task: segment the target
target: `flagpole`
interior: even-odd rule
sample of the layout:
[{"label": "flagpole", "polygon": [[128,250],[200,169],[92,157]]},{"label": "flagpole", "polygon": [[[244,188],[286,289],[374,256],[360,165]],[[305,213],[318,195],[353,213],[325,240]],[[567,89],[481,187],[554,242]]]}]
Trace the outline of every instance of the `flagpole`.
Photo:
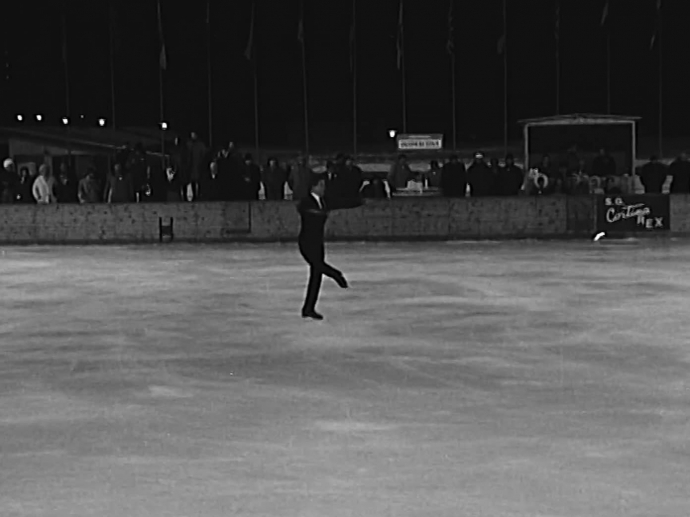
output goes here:
[{"label": "flagpole", "polygon": [[611,70],[611,36],[609,31],[607,34],[607,112],[609,115],[612,114],[611,93],[611,83],[612,79]]},{"label": "flagpole", "polygon": [[67,127],[68,141],[68,157],[69,165],[71,168],[71,140],[69,139],[71,118],[70,92],[69,69],[68,62],[67,39],[67,28],[66,13],[63,9],[66,9],[66,3],[63,8],[62,19],[61,17],[62,33],[62,49],[64,70],[65,88],[66,114],[68,121]]},{"label": "flagpole", "polygon": [[504,130],[504,155],[507,155],[508,151],[508,103],[508,56],[507,33],[507,0],[503,0],[503,35],[504,39],[503,56],[503,86]]},{"label": "flagpole", "polygon": [[658,93],[659,97],[658,102],[659,107],[658,120],[659,127],[658,132],[659,158],[663,158],[663,38],[662,28],[663,30],[661,7],[661,0],[658,0],[658,10],[657,14],[658,30],[658,48],[659,58],[658,81]]},{"label": "flagpole", "polygon": [[258,92],[258,78],[257,65],[255,61],[253,68],[253,88],[254,104],[254,108],[255,150],[256,159],[260,161],[260,136],[259,115]]},{"label": "flagpole", "polygon": [[301,44],[302,58],[303,97],[304,111],[305,146],[306,156],[310,156],[309,120],[308,111],[308,97],[307,82],[306,59],[306,53],[304,37],[304,0],[301,0],[300,5],[300,16],[298,36]]},{"label": "flagpole", "polygon": [[404,38],[403,15],[403,4],[404,0],[400,0],[400,35],[401,43],[400,41],[401,49],[401,69],[402,91],[402,99],[403,121],[403,133],[407,133],[407,118],[406,95],[406,84],[405,61]]},{"label": "flagpole", "polygon": [[254,119],[254,130],[255,158],[260,161],[260,134],[259,117],[258,94],[258,67],[257,54],[254,45],[254,36],[256,1],[257,0],[253,0],[251,8],[250,29],[247,44],[244,55],[249,62],[252,68],[253,82]]},{"label": "flagpole", "polygon": [[163,37],[162,18],[160,0],[158,0],[157,3],[158,15],[159,31],[160,47],[161,45],[159,60],[159,99],[161,134],[161,158],[163,169],[165,169],[165,130],[161,124],[165,122],[164,111],[164,94],[163,83],[164,77],[163,75],[164,67],[167,67],[167,57],[165,54],[166,51]]},{"label": "flagpole", "polygon": [[457,114],[456,103],[456,63],[455,52],[453,51],[451,55],[451,78],[452,100],[452,121],[453,143],[453,150],[457,152],[457,122],[456,118]]},{"label": "flagpole", "polygon": [[63,62],[63,66],[65,85],[65,90],[66,114],[69,119],[70,115],[70,88],[69,73],[67,49],[67,36],[66,19],[66,15],[63,11],[61,22],[62,28],[62,36]]},{"label": "flagpole", "polygon": [[[160,110],[160,122],[161,124],[165,121],[164,116],[163,78],[163,69],[159,65],[159,88]],[[161,158],[164,168],[165,166],[165,131],[161,125]]]},{"label": "flagpole", "polygon": [[358,130],[357,107],[357,48],[356,25],[356,0],[353,0],[352,9],[352,40],[351,42],[353,83],[353,154],[355,158],[358,153]]},{"label": "flagpole", "polygon": [[450,56],[451,74],[451,90],[452,112],[452,124],[453,146],[453,152],[457,151],[457,145],[456,96],[456,62],[454,42],[454,0],[450,0],[449,6],[448,23],[448,38],[446,46],[446,49]]},{"label": "flagpole", "polygon": [[114,31],[114,8],[112,0],[109,1],[109,34],[110,68],[111,106],[112,128],[116,129],[116,107],[115,84],[115,53],[114,46],[115,42]]},{"label": "flagpole", "polygon": [[213,101],[212,70],[212,42],[211,29],[210,6],[210,0],[207,0],[207,66],[208,80],[207,78],[208,86],[208,113],[209,147],[213,148],[213,119],[212,115]]},{"label": "flagpole", "polygon": [[556,25],[555,29],[556,47],[556,115],[560,115],[560,74],[561,76],[560,63],[560,0],[556,0]]}]

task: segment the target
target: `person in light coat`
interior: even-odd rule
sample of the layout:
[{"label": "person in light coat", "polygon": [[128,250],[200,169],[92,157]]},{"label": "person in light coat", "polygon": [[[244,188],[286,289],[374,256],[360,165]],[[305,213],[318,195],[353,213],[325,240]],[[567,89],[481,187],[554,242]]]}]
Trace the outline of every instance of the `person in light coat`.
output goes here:
[{"label": "person in light coat", "polygon": [[32,193],[37,204],[46,204],[55,203],[56,201],[49,175],[49,169],[46,164],[42,164],[39,168],[39,174],[34,183],[32,189]]}]

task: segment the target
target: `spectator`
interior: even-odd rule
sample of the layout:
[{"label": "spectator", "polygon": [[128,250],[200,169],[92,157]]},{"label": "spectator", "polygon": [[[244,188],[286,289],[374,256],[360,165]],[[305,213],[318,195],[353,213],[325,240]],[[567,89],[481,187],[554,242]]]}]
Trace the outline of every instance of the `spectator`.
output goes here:
[{"label": "spectator", "polygon": [[229,197],[227,190],[227,184],[225,178],[219,175],[219,169],[217,161],[213,160],[209,165],[209,169],[206,175],[201,179],[199,196],[199,200],[204,201],[227,201]]},{"label": "spectator", "polygon": [[183,194],[185,186],[181,179],[180,175],[173,168],[167,167],[165,175],[164,193],[165,192],[164,202],[181,202],[183,199]]},{"label": "spectator", "polygon": [[244,166],[242,158],[236,151],[234,142],[230,141],[226,148],[219,151],[217,160],[219,176],[223,179],[227,188],[227,195],[225,200],[241,200],[243,196],[244,183],[243,178],[243,170]]},{"label": "spectator", "polygon": [[400,189],[406,188],[407,184],[414,176],[408,164],[406,155],[402,154],[398,157],[397,162],[391,166],[387,179],[391,191],[394,192]]},{"label": "spectator", "polygon": [[499,169],[497,176],[498,189],[497,194],[503,196],[514,196],[518,195],[522,187],[524,179],[524,175],[522,169],[514,164],[514,158],[512,154],[508,154],[506,157],[504,166]]},{"label": "spectator", "polygon": [[670,189],[670,193],[679,193],[686,194],[690,193],[690,162],[686,153],[684,151],[671,165],[669,169],[669,173],[672,177],[672,181]]},{"label": "spectator", "polygon": [[35,204],[36,202],[32,193],[32,189],[34,178],[31,177],[29,169],[26,167],[22,167],[20,171],[20,175],[15,194],[17,203],[24,204]]},{"label": "spectator", "polygon": [[146,153],[142,144],[138,143],[135,147],[128,164],[128,173],[131,179],[137,201],[141,200],[147,178],[147,174],[148,166]]},{"label": "spectator", "polygon": [[607,149],[601,148],[598,155],[594,159],[592,163],[592,175],[602,178],[610,176],[616,176],[618,175],[616,163],[612,156],[608,154]]},{"label": "spectator", "polygon": [[265,191],[265,200],[284,200],[284,188],[287,181],[287,176],[284,168],[280,166],[276,158],[270,157],[262,175],[262,181]]},{"label": "spectator", "polygon": [[548,193],[562,194],[567,192],[567,187],[566,183],[568,176],[568,163],[564,159],[559,165],[556,173],[550,180],[549,191]]},{"label": "spectator", "polygon": [[432,188],[436,189],[441,188],[442,170],[437,160],[431,160],[429,165],[429,169],[425,176],[425,180],[426,186]]},{"label": "spectator", "polygon": [[341,192],[344,198],[349,199],[354,199],[358,197],[363,184],[363,173],[360,167],[355,164],[354,160],[351,156],[347,156],[344,161],[344,167],[342,171],[343,176],[342,181],[342,187]]},{"label": "spectator", "polygon": [[8,194],[13,197],[14,195],[14,185],[16,182],[16,171],[14,162],[10,157],[4,161],[3,165],[3,169],[0,173],[0,199],[4,198],[4,191],[9,188]]},{"label": "spectator", "polygon": [[551,179],[557,175],[556,171],[549,155],[548,154],[544,154],[540,163],[536,168],[538,172],[545,175],[549,179],[549,183],[551,183]]},{"label": "spectator", "polygon": [[115,164],[119,164],[123,167],[125,167],[129,161],[130,153],[131,155],[131,150],[130,143],[126,142],[123,146],[116,151],[115,160]]},{"label": "spectator", "polygon": [[577,144],[573,144],[568,150],[565,159],[566,163],[567,161],[568,172],[572,173],[576,171],[581,161]]},{"label": "spectator", "polygon": [[97,203],[101,202],[100,192],[101,192],[99,183],[96,177],[96,173],[95,169],[91,168],[88,171],[86,176],[79,182],[78,189],[78,198],[80,203],[84,204]]},{"label": "spectator", "polygon": [[259,200],[259,192],[261,188],[261,181],[262,177],[260,167],[254,163],[252,154],[247,153],[244,157],[244,162],[239,172],[240,178],[241,180],[239,186],[239,195],[238,199],[246,201]]},{"label": "spectator", "polygon": [[491,169],[485,162],[483,153],[479,152],[475,153],[474,160],[467,172],[467,176],[471,191],[471,196],[480,197],[490,196],[493,192],[493,177]]},{"label": "spectator", "polygon": [[361,194],[362,198],[377,199],[384,199],[388,198],[388,193],[385,186],[384,181],[380,178],[375,177],[368,182],[362,187]]},{"label": "spectator", "polygon": [[32,193],[34,198],[38,204],[49,204],[55,202],[55,197],[50,181],[50,172],[49,168],[46,164],[42,164],[39,168],[39,174],[34,183],[32,189]]},{"label": "spectator", "polygon": [[123,167],[119,164],[115,164],[113,173],[107,179],[106,184],[104,198],[107,203],[133,203],[135,198],[133,184],[130,176],[125,174]]},{"label": "spectator", "polygon": [[197,132],[192,132],[190,136],[190,140],[188,144],[189,160],[189,175],[187,179],[192,188],[192,194],[194,200],[198,197],[199,189],[199,182],[205,167],[207,152],[207,147],[198,137]]},{"label": "spectator", "polygon": [[660,194],[667,177],[667,168],[663,163],[659,162],[656,156],[652,156],[649,162],[643,166],[640,176],[640,180],[645,189],[645,193],[652,194]]},{"label": "spectator", "polygon": [[459,161],[457,155],[451,155],[449,162],[444,165],[441,174],[441,192],[444,197],[465,197],[467,188],[467,175],[465,165]]},{"label": "spectator", "polygon": [[67,166],[61,168],[59,179],[56,185],[55,190],[57,201],[59,203],[79,203],[78,194],[78,186],[75,181],[72,180],[67,171]]},{"label": "spectator", "polygon": [[189,171],[189,156],[188,145],[179,137],[175,137],[170,156],[170,166],[182,176],[185,181],[188,169]]},{"label": "spectator", "polygon": [[310,193],[310,179],[313,174],[313,170],[308,166],[306,158],[303,155],[297,158],[297,164],[292,170],[288,177],[288,184],[293,194],[292,199],[296,201],[300,201]]},{"label": "spectator", "polygon": [[11,176],[5,174],[0,177],[0,203],[5,204],[11,204],[15,202],[16,193],[15,192],[15,187],[16,183]]},{"label": "spectator", "polygon": [[621,195],[623,192],[619,185],[619,177],[615,176],[610,176],[604,179],[604,188],[605,194],[610,195]]},{"label": "spectator", "polygon": [[499,183],[500,163],[497,158],[491,158],[489,161],[489,168],[491,172],[491,188],[490,195],[495,196],[501,196],[501,186]]}]

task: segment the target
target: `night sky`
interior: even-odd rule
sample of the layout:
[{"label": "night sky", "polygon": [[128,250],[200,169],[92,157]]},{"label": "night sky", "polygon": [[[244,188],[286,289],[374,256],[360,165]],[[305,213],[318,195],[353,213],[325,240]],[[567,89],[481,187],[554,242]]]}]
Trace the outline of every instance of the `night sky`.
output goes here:
[{"label": "night sky", "polygon": [[[41,112],[54,125],[67,112],[61,45],[61,15],[67,15],[71,115],[84,114],[93,125],[98,117],[112,118],[109,49],[109,8],[107,0],[39,1],[26,0],[9,7],[3,2],[3,27],[0,33],[4,72],[0,86],[2,125],[12,124],[17,112],[29,117]],[[496,52],[503,25],[501,0],[455,0],[455,30],[458,133],[461,141],[503,141],[503,58]],[[349,56],[349,34],[352,15],[352,0],[305,0],[305,36],[312,145],[349,145],[352,140],[352,79]],[[258,68],[261,143],[300,146],[303,140],[303,120],[301,49],[297,36],[300,0],[256,0],[255,46]],[[449,0],[405,0],[405,46],[409,132],[452,132],[450,61],[446,48]],[[508,0],[509,109],[511,138],[519,137],[518,119],[556,114],[555,0]],[[401,76],[396,64],[396,37],[399,0],[357,0],[357,57],[360,142],[385,140],[387,128],[401,128]],[[208,128],[206,0],[161,0],[168,64],[164,77],[165,117],[177,131],[195,129],[207,140]],[[254,135],[253,70],[244,56],[250,26],[251,0],[211,0],[214,141],[217,145],[229,139],[252,144]],[[120,126],[156,126],[159,120],[159,52],[156,0],[122,0],[114,2],[116,123]],[[613,113],[642,116],[641,134],[657,132],[658,106],[658,49],[649,50],[655,26],[656,0],[612,0],[609,19],[612,45]],[[561,113],[606,112],[606,32],[600,25],[605,0],[561,0]],[[685,135],[690,104],[687,50],[690,46],[690,1],[663,0],[664,134]]]}]

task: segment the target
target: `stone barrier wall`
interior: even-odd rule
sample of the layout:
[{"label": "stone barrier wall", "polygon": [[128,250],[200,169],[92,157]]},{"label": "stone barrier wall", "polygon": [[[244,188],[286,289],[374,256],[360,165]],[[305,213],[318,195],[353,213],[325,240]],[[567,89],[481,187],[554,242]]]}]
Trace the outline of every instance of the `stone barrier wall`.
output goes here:
[{"label": "stone barrier wall", "polygon": [[[214,203],[53,205],[0,205],[0,244],[61,244],[152,243],[160,241],[159,220],[167,226],[172,218],[175,241],[181,242],[268,242],[295,241],[299,228],[299,219],[293,202]],[[369,201],[361,208],[335,211],[331,215],[327,228],[327,240],[434,240],[591,237],[595,229],[595,197],[546,197],[480,198],[445,199],[441,198],[405,198]],[[671,234],[690,234],[690,195],[672,195],[670,204]]]}]

